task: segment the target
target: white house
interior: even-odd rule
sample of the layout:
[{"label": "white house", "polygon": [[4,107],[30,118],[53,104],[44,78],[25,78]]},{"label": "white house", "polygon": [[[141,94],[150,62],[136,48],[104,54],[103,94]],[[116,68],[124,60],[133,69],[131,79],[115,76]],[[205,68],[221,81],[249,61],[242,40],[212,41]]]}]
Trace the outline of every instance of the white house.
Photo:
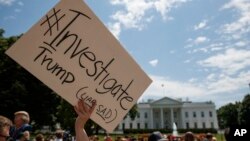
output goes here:
[{"label": "white house", "polygon": [[137,104],[139,113],[137,117],[132,121],[128,115],[119,125],[118,129],[122,130],[123,129],[164,129],[168,128],[172,129],[173,122],[177,125],[177,128],[187,129],[190,128],[213,128],[218,129],[218,124],[216,111],[214,103],[210,101],[208,102],[195,102],[178,100],[167,97],[164,97],[156,101],[150,100],[147,102]]}]

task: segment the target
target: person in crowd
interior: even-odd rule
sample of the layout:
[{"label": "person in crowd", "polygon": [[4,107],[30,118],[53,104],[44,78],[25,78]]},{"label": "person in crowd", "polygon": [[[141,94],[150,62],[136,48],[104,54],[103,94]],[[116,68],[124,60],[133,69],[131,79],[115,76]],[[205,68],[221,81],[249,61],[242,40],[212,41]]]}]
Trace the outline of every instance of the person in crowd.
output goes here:
[{"label": "person in crowd", "polygon": [[11,125],[12,127],[12,122],[7,118],[3,116],[0,115],[0,141],[6,141],[9,136],[9,132]]},{"label": "person in crowd", "polygon": [[45,141],[54,141],[55,140],[55,136],[53,135],[49,135],[49,137],[48,135],[46,139],[45,137]]},{"label": "person in crowd", "polygon": [[13,125],[10,129],[10,135],[14,141],[18,139],[21,139],[22,138],[26,140],[29,140],[30,136],[31,126],[29,125],[30,119],[28,112],[24,111],[18,111],[14,113],[15,118],[14,119],[14,127]]},{"label": "person in crowd", "polygon": [[17,141],[29,141],[30,137],[30,133],[26,131],[25,132],[21,132],[18,136],[16,140]]},{"label": "person in crowd", "polygon": [[56,138],[55,137],[55,141],[63,141],[63,137],[64,133],[63,130],[57,130],[55,134]]},{"label": "person in crowd", "polygon": [[36,141],[44,141],[45,140],[43,134],[40,133],[36,135],[35,140]]},{"label": "person in crowd", "polygon": [[150,135],[148,138],[148,141],[165,141],[168,140],[162,137],[164,136],[160,133],[162,132],[156,131],[151,134]]},{"label": "person in crowd", "polygon": [[212,141],[213,135],[211,133],[207,133],[205,139],[202,141]]},{"label": "person in crowd", "polygon": [[184,141],[194,141],[195,139],[195,137],[193,133],[191,132],[186,132],[184,136]]},{"label": "person in crowd", "polygon": [[77,117],[75,121],[75,126],[76,140],[79,141],[89,141],[89,138],[84,128],[85,125],[87,121],[88,121],[96,106],[96,102],[94,102],[93,101],[92,106],[87,106],[89,105],[85,104],[83,100],[78,100],[77,105],[74,106],[74,108],[78,116]]}]

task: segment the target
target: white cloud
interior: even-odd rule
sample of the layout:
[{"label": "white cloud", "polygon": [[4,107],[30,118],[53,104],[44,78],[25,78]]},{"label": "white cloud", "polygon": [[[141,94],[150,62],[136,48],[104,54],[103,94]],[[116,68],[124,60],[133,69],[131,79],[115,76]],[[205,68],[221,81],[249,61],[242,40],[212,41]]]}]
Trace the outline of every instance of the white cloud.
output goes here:
[{"label": "white cloud", "polygon": [[185,60],[184,63],[190,63],[192,61],[190,60]]},{"label": "white cloud", "polygon": [[119,35],[121,31],[121,28],[120,23],[116,22],[117,23],[109,24],[108,27],[111,32],[111,34],[112,32],[114,36],[118,39],[119,39]]},{"label": "white cloud", "polygon": [[173,54],[177,51],[173,50],[172,50],[168,53]]},{"label": "white cloud", "polygon": [[227,34],[230,35],[235,35],[231,37],[234,38],[239,39],[242,35],[250,32],[250,1],[248,0],[231,0],[231,1],[223,6],[222,9],[235,9],[238,11],[239,15],[238,19],[237,20],[230,23],[223,25],[223,30],[222,32]]},{"label": "white cloud", "polygon": [[234,74],[238,71],[250,66],[250,51],[248,50],[237,50],[232,48],[226,50],[225,53],[215,55],[206,59],[202,61],[198,61],[198,65],[199,64],[204,67],[207,67],[221,69],[222,72],[230,75]]},{"label": "white cloud", "polygon": [[150,76],[153,81],[153,82],[143,95],[143,98],[150,98],[150,97],[155,99],[157,98],[161,98],[164,96],[166,96],[174,98],[181,98],[190,97],[194,98],[198,96],[203,96],[201,95],[205,94],[205,91],[197,86],[189,83],[181,82],[173,80],[171,80],[167,78],[159,76],[152,76],[152,75]]},{"label": "white cloud", "polygon": [[18,4],[19,6],[23,6],[25,4],[21,1],[19,1]]},{"label": "white cloud", "polygon": [[15,9],[14,11],[18,13],[21,12],[21,9]]},{"label": "white cloud", "polygon": [[154,60],[149,61],[149,63],[151,66],[156,67],[158,64],[158,59],[154,59]]},{"label": "white cloud", "polygon": [[17,18],[14,16],[8,16],[3,18],[5,19],[3,20],[15,20]]},{"label": "white cloud", "polygon": [[194,30],[197,30],[205,28],[207,24],[207,22],[208,21],[204,20],[198,24],[194,26]]},{"label": "white cloud", "polygon": [[215,79],[216,75],[213,73],[211,74],[209,74],[206,79],[210,81],[216,80]]},{"label": "white cloud", "polygon": [[14,1],[15,3],[15,0],[0,0],[0,5],[8,5],[9,6],[13,4]]},{"label": "white cloud", "polygon": [[207,91],[209,92],[208,94],[228,93],[236,91],[243,88],[244,86],[245,88],[250,81],[250,71],[246,71],[248,72],[242,72],[237,75],[234,77],[227,76],[225,75],[220,75],[222,76],[218,77],[216,81],[213,80],[211,83],[211,80],[208,80]]},{"label": "white cloud", "polygon": [[[224,105],[229,102],[232,102],[236,100],[241,100],[245,93],[242,93],[235,97],[236,92],[243,88],[247,88],[250,81],[250,71],[245,71],[247,72],[242,72],[235,76],[236,77],[232,77],[225,75],[218,75],[213,73],[208,75],[207,78],[202,81],[198,81],[198,79],[194,78],[189,79],[187,82],[181,81],[172,80],[168,78],[161,76],[150,75],[150,77],[153,81],[151,85],[146,90],[139,100],[140,101],[143,99],[154,99],[156,100],[165,96],[173,98],[181,98],[183,99],[188,98],[192,101],[207,101],[211,100],[215,103],[217,107]],[[234,97],[234,99],[231,98]]]},{"label": "white cloud", "polygon": [[234,44],[237,45],[235,46],[242,47],[247,45],[247,43],[243,41],[240,41]]},{"label": "white cloud", "polygon": [[207,37],[203,36],[201,36],[197,37],[194,41],[194,43],[198,45],[199,44],[206,42],[210,41],[209,40]]},{"label": "white cloud", "polygon": [[[121,6],[124,8],[114,13],[111,17],[114,21],[114,23],[119,23],[120,27],[120,29],[124,28],[131,29],[129,28],[134,28],[140,30],[142,30],[147,24],[147,23],[151,22],[154,17],[153,15],[148,14],[148,12],[153,10],[154,11],[159,12],[164,20],[168,20],[172,19],[172,17],[167,15],[168,14],[172,8],[176,8],[177,7],[181,4],[187,2],[187,0],[150,0],[152,1],[146,0],[110,0],[110,4],[117,6]],[[114,26],[118,25],[112,23],[108,25]],[[110,29],[116,28],[114,27],[110,27]],[[117,33],[119,33],[122,31],[120,30],[121,31]],[[120,34],[116,35],[119,36],[119,35]]]},{"label": "white cloud", "polygon": [[160,13],[164,20],[168,20],[168,19],[172,20],[172,17],[169,17],[168,14],[171,10],[173,8],[177,7],[181,4],[187,2],[187,0],[158,0],[154,2],[154,5],[156,9],[156,11]]}]

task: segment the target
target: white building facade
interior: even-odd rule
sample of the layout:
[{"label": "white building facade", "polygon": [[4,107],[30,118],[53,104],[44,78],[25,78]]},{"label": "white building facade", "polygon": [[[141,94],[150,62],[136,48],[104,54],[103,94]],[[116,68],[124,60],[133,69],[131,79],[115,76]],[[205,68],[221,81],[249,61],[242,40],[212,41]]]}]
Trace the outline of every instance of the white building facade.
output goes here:
[{"label": "white building facade", "polygon": [[202,129],[211,128],[218,129],[218,124],[217,115],[214,103],[210,101],[211,102],[199,102],[183,101],[174,99],[167,97],[162,97],[164,98],[154,101],[151,100],[145,103],[141,103],[137,104],[139,115],[132,121],[128,115],[119,125],[118,128],[119,130],[126,129],[171,129],[174,122],[176,124],[177,128],[182,129],[186,129],[195,128]]}]

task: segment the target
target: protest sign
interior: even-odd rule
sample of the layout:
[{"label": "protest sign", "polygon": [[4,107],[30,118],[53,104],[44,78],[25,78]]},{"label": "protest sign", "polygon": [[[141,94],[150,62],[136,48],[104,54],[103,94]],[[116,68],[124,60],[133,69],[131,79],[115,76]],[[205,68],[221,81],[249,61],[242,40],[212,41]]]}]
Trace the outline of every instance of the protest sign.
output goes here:
[{"label": "protest sign", "polygon": [[138,65],[115,38],[102,23],[86,4],[81,0],[62,0],[54,7],[12,46],[5,53],[35,76],[59,95],[73,105],[75,105],[78,99],[83,99],[89,106],[93,101],[97,101],[97,105],[94,112],[90,118],[110,133],[121,121],[126,114],[132,107],[145,90],[150,85],[151,80]]}]

